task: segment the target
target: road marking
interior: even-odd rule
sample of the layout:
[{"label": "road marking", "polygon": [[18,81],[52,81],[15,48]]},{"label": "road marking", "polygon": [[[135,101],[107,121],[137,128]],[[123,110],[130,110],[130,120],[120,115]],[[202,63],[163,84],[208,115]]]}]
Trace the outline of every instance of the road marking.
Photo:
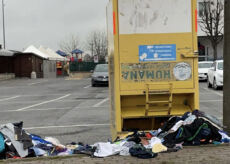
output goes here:
[{"label": "road marking", "polygon": [[201,103],[206,102],[223,102],[223,100],[200,100],[200,102],[203,102]]},{"label": "road marking", "polygon": [[110,126],[110,124],[83,124],[79,125],[71,125],[57,126],[51,126],[37,127],[32,127],[22,128],[26,130],[41,129],[46,129],[61,128],[65,128],[80,127],[89,127],[104,126]]},{"label": "road marking", "polygon": [[94,107],[98,107],[102,104],[109,100],[109,98],[107,98],[103,100],[93,106]]},{"label": "road marking", "polygon": [[17,111],[19,110],[8,110],[8,111],[6,110],[0,111],[0,113],[15,112],[21,112],[36,111],[41,111],[56,110],[64,110],[77,109],[92,108],[109,108],[109,106],[103,106],[97,107],[89,106],[85,106],[83,107],[75,107],[61,108],[37,108],[25,110]]},{"label": "road marking", "polygon": [[41,97],[46,96],[60,96],[66,93],[61,93],[63,94],[59,93],[61,94],[44,94],[46,95],[40,94],[33,94],[23,95],[20,96],[24,97],[40,97],[43,96]]},{"label": "road marking", "polygon": [[92,86],[90,85],[83,87],[86,89]]},{"label": "road marking", "polygon": [[47,108],[41,109],[43,108],[39,108],[35,109],[37,108],[33,109],[23,110],[24,111],[42,111],[55,110],[69,110],[73,108],[69,107],[67,108]]},{"label": "road marking", "polygon": [[15,111],[20,111],[34,107],[38,106],[52,102],[62,99],[63,99],[71,95],[72,94],[67,94],[67,95],[60,97],[59,98],[47,101],[46,101],[36,104],[26,107],[18,109]]},{"label": "road marking", "polygon": [[221,96],[222,97],[223,97],[223,93],[220,93],[207,88],[202,88],[205,89],[207,91],[214,93],[217,95]]},{"label": "road marking", "polygon": [[31,86],[32,85],[41,84],[39,83],[45,82],[47,81],[41,81],[39,82],[38,82],[27,84]]},{"label": "road marking", "polygon": [[21,96],[13,96],[15,97],[3,98],[5,99],[0,99],[0,102],[3,101],[11,100],[17,98]]}]

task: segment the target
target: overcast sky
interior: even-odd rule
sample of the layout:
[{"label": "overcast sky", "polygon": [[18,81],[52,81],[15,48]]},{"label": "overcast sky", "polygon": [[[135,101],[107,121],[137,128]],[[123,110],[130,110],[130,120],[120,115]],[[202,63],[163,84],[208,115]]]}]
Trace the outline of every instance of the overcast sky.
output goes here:
[{"label": "overcast sky", "polygon": [[[59,42],[64,39],[71,34],[78,35],[83,41],[90,32],[96,29],[106,29],[106,6],[109,0],[5,0],[5,14],[6,36],[6,48],[14,50],[22,50],[26,48],[32,44],[36,46],[40,46],[41,45],[52,48],[55,50],[59,49],[58,44]],[[2,31],[2,14],[0,20],[0,44],[3,42]]]}]

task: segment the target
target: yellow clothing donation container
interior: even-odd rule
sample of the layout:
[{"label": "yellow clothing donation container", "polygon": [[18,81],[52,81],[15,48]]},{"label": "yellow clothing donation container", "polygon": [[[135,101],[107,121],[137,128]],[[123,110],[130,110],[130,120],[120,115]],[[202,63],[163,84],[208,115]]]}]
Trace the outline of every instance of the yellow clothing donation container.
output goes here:
[{"label": "yellow clothing donation container", "polygon": [[196,0],[110,0],[107,9],[108,48],[109,56],[109,78],[112,138],[114,139],[130,130],[136,129],[141,130],[152,130],[160,127],[163,121],[174,115],[182,115],[186,112],[192,111],[199,108],[198,67],[197,28],[197,17]]}]

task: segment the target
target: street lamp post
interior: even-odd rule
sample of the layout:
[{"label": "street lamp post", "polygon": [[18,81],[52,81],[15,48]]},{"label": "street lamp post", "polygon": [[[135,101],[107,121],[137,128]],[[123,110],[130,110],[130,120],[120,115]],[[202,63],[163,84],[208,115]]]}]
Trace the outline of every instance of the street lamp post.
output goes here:
[{"label": "street lamp post", "polygon": [[2,13],[3,27],[3,49],[7,48],[6,47],[5,42],[5,24],[4,11],[4,0],[2,0]]},{"label": "street lamp post", "polygon": [[225,127],[225,132],[226,130],[229,134],[230,132],[230,109],[229,111],[230,103],[230,76],[227,70],[229,70],[230,68],[230,4],[229,0],[225,0],[225,6],[224,17],[225,22],[224,33],[224,92],[223,90],[224,94],[223,111],[223,123]]}]

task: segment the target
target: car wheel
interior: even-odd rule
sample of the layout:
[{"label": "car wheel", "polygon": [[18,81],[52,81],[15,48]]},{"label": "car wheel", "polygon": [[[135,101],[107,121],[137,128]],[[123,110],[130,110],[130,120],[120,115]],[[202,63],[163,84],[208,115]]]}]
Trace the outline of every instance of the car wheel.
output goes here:
[{"label": "car wheel", "polygon": [[91,85],[93,87],[97,86],[92,82]]},{"label": "car wheel", "polygon": [[213,88],[216,90],[218,90],[218,87],[216,83],[216,79],[214,77],[213,84]]},{"label": "car wheel", "polygon": [[207,87],[210,88],[212,87],[211,82],[210,84],[208,77],[207,80]]}]

